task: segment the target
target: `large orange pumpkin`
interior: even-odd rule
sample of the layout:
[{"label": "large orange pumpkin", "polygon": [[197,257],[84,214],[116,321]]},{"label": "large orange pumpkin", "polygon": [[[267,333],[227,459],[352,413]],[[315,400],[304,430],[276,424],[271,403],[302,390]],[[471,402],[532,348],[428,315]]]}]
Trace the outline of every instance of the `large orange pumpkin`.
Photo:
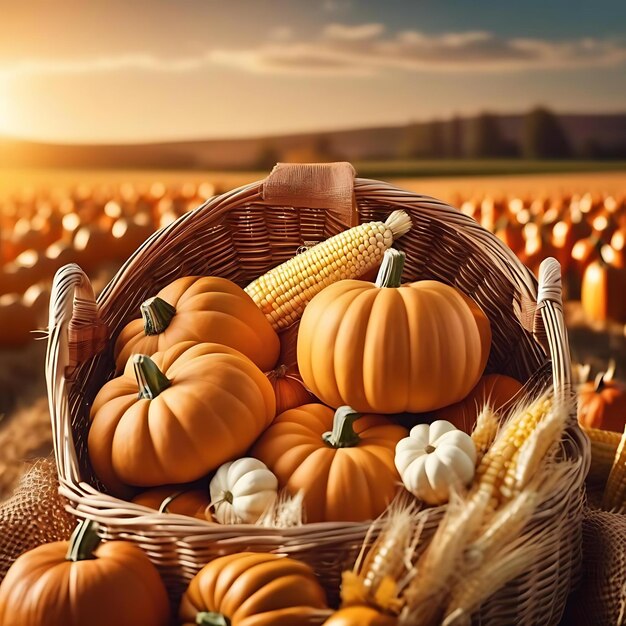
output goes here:
[{"label": "large orange pumpkin", "polygon": [[183,489],[179,486],[163,486],[144,491],[133,498],[133,502],[156,510],[162,513],[166,513],[184,515],[203,520],[213,521],[210,509],[210,500],[208,494],[208,486],[204,489]]},{"label": "large orange pumpkin", "polygon": [[456,289],[437,281],[427,280],[399,286],[404,260],[404,253],[391,249],[386,251],[376,284],[353,280],[343,280],[327,287],[310,302],[302,316],[298,338],[298,362],[301,375],[308,388],[325,403],[335,407],[346,404],[359,411],[379,413],[424,412],[434,410],[463,399],[477,383],[487,363],[491,341],[490,323],[476,303]]},{"label": "large orange pumpkin", "polygon": [[123,484],[149,487],[167,484],[193,482],[227,461],[241,455],[270,423],[275,413],[275,397],[270,383],[264,374],[244,355],[227,346],[205,343],[181,342],[164,352],[154,354],[152,359],[144,355],[136,355],[128,363],[123,375],[106,383],[93,401],[88,444],[90,460],[98,476],[111,490],[120,490]]},{"label": "large orange pumpkin", "polygon": [[382,613],[368,606],[354,606],[352,607],[344,608],[337,611],[325,622],[323,626],[395,626],[397,623],[397,619],[391,616]]},{"label": "large orange pumpkin", "polygon": [[498,374],[490,374],[482,377],[474,388],[464,400],[434,412],[434,419],[448,421],[470,435],[476,422],[478,414],[484,405],[488,404],[496,413],[521,390],[522,384],[513,378]]},{"label": "large orange pumpkin", "polygon": [[267,376],[271,383],[276,397],[276,413],[279,414],[289,409],[297,407],[315,400],[311,393],[307,390],[297,372],[297,368],[289,368],[285,365],[281,365],[268,373]]},{"label": "large orange pumpkin", "polygon": [[277,477],[281,487],[285,487],[293,494],[303,490],[305,514],[308,522],[329,521],[362,521],[374,519],[383,512],[396,493],[400,479],[394,463],[395,447],[399,440],[407,436],[408,430],[379,415],[361,415],[348,407],[342,407],[335,411],[321,404],[309,404],[285,412],[278,416],[253,447],[251,455],[263,461]]},{"label": "large orange pumpkin", "polygon": [[100,545],[92,522],[82,522],[70,540],[42,545],[21,555],[10,568],[0,588],[0,626],[136,626],[141,624],[163,626],[169,624],[169,603],[166,590],[156,569],[142,550],[129,542],[111,541]]},{"label": "large orange pumpkin", "polygon": [[311,568],[302,562],[272,554],[264,554],[245,552],[224,556],[211,561],[192,579],[182,599],[179,612],[181,626],[203,625],[210,626],[298,626],[321,624],[327,612],[325,595]]},{"label": "large orange pumpkin", "polygon": [[583,384],[579,391],[578,421],[586,428],[601,429],[622,433],[626,425],[626,387],[617,381],[605,377],[605,373],[599,373],[595,380]]},{"label": "large orange pumpkin", "polygon": [[151,355],[158,351],[162,351],[182,341],[214,342],[230,346],[247,356],[263,371],[271,371],[277,360],[280,348],[278,336],[250,297],[238,286],[226,279],[214,277],[186,277],[174,281],[141,306],[142,319],[133,320],[123,329],[116,342],[115,351],[118,372],[123,369],[129,357],[134,353]]}]

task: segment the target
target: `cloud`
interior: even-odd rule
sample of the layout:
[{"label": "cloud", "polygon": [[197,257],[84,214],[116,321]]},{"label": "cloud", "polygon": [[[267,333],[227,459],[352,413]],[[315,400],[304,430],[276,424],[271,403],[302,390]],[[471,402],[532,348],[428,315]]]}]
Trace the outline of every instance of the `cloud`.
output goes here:
[{"label": "cloud", "polygon": [[278,26],[272,29],[271,29],[268,36],[270,40],[279,41],[285,41],[293,39],[294,35],[294,32],[292,28],[288,26]]},{"label": "cloud", "polygon": [[247,49],[210,49],[188,56],[162,58],[150,53],[78,59],[44,60],[33,59],[0,68],[0,78],[25,75],[73,74],[115,72],[130,70],[182,73],[223,66],[254,73],[281,73],[311,75],[344,74],[367,76],[391,70],[441,72],[475,72],[530,71],[554,69],[571,69],[618,66],[626,63],[626,40],[589,38],[554,40],[531,38],[504,38],[485,31],[454,32],[432,35],[415,30],[407,30],[387,35],[384,25],[377,23],[354,25],[333,23],[326,26],[317,37],[299,42],[288,29],[277,29],[266,43]]},{"label": "cloud", "polygon": [[323,10],[327,12],[332,13],[340,12],[350,10],[353,6],[352,0],[324,0],[323,5]]},{"label": "cloud", "polygon": [[342,41],[359,41],[374,40],[382,35],[385,29],[384,25],[380,23],[369,23],[352,26],[344,25],[336,23],[332,23],[325,27],[322,34],[324,38],[331,40]]},{"label": "cloud", "polygon": [[626,41],[618,39],[601,39],[587,38],[560,41],[524,38],[501,38],[489,32],[475,31],[430,35],[414,30],[402,31],[386,38],[382,24],[366,24],[355,26],[332,24],[324,29],[321,37],[312,41],[262,47],[252,50],[220,53],[217,58],[219,62],[233,65],[253,71],[276,72],[326,72],[369,74],[394,69],[409,71],[521,71],[615,66],[626,62]]}]

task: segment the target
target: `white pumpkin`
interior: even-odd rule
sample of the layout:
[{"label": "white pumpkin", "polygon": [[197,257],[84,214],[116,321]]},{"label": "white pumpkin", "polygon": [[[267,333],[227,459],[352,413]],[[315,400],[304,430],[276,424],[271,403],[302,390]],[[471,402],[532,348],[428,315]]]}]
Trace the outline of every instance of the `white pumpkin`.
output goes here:
[{"label": "white pumpkin", "polygon": [[471,437],[446,420],[438,420],[430,424],[420,424],[412,428],[408,437],[399,441],[396,447],[395,464],[406,489],[425,503],[436,505],[445,503],[449,500],[451,486],[469,485],[474,477],[476,461],[476,447]]},{"label": "white pumpkin", "polygon": [[215,519],[222,524],[256,523],[259,519],[277,499],[278,481],[275,475],[258,459],[246,457],[224,464],[218,469],[209,486],[212,507]]}]

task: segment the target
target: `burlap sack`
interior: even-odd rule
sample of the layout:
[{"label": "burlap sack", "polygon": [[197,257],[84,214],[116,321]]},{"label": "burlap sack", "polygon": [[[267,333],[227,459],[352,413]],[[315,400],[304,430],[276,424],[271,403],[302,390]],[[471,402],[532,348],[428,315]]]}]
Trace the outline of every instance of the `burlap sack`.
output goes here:
[{"label": "burlap sack", "polygon": [[576,626],[621,626],[626,624],[626,515],[588,508],[585,511],[583,530],[583,547],[584,555],[583,576],[579,587],[570,598],[562,624]]},{"label": "burlap sack", "polygon": [[0,582],[4,577],[7,571],[15,559],[24,552],[44,543],[68,539],[77,521],[64,509],[65,503],[58,494],[58,485],[56,467],[53,459],[39,459],[22,478],[12,496],[0,504]]}]

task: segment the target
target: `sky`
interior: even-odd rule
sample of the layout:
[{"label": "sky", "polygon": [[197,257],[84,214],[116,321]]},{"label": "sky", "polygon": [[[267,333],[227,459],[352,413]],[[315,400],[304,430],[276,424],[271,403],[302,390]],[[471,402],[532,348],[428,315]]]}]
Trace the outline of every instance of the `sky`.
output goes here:
[{"label": "sky", "polygon": [[481,111],[520,112],[540,103],[562,112],[626,112],[626,0],[531,0],[191,0],[0,0],[0,134],[47,141],[80,143],[95,142],[107,143],[258,136],[375,125],[390,125]]}]

